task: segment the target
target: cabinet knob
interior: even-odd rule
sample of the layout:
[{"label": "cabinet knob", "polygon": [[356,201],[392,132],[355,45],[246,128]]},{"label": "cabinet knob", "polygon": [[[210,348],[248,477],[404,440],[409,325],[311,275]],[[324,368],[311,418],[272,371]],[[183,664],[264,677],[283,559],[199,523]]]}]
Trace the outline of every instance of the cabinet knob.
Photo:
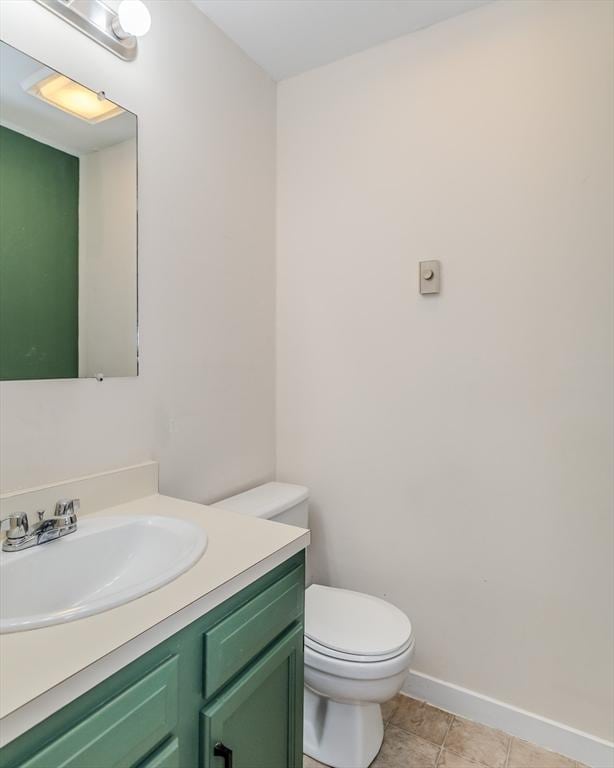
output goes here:
[{"label": "cabinet knob", "polygon": [[214,746],[214,757],[222,757],[224,760],[224,768],[233,768],[233,757],[232,750],[226,746],[221,742],[217,742]]}]

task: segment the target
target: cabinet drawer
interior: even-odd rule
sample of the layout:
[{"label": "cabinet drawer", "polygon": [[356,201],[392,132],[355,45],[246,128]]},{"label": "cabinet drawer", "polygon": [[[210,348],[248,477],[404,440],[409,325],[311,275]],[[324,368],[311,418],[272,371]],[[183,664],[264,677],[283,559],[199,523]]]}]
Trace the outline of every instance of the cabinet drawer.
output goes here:
[{"label": "cabinet drawer", "polygon": [[205,671],[204,690],[206,699],[212,695],[289,626],[303,615],[304,593],[304,570],[300,567],[292,571],[204,634],[205,649]]},{"label": "cabinet drawer", "polygon": [[165,738],[171,734],[177,723],[178,695],[178,656],[173,656],[126,690],[114,698],[21,765],[21,768],[112,768],[129,768],[137,763]]},{"label": "cabinet drawer", "polygon": [[173,738],[166,744],[158,750],[151,756],[138,766],[140,768],[179,768],[179,742],[177,738]]}]

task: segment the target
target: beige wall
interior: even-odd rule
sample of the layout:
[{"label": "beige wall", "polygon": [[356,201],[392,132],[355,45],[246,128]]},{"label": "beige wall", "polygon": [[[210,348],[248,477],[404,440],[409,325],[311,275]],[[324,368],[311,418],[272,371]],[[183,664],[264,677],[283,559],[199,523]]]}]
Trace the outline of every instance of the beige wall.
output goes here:
[{"label": "beige wall", "polygon": [[161,460],[161,486],[164,491],[196,500],[214,499],[271,477],[274,467],[274,237],[275,84],[187,0],[158,0],[148,3],[152,16],[151,32],[141,41],[138,59],[132,63],[123,62],[32,1],[1,0],[0,24],[4,40],[130,109],[139,117],[139,241],[141,374],[139,378],[96,381],[6,382],[1,385],[0,480],[5,491],[155,458]]},{"label": "beige wall", "polygon": [[[613,122],[612,2],[495,2],[494,4],[279,84],[278,100],[278,477],[308,485],[312,489],[315,575],[323,582],[375,593],[407,610],[418,635],[415,669],[597,735],[612,739],[612,462],[612,218]],[[444,290],[437,298],[417,294],[417,261],[441,258]]]}]

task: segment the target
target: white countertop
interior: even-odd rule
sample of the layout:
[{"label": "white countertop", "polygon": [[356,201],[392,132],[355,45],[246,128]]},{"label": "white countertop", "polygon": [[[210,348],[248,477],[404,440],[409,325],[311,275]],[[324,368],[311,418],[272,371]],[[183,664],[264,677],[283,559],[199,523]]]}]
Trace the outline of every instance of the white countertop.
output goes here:
[{"label": "white countertop", "polygon": [[[155,494],[100,511],[96,515],[160,515],[181,518],[203,526],[209,538],[206,553],[193,567],[175,580],[151,593],[111,610],[68,623],[21,632],[0,635],[0,743],[6,743],[108,676],[213,608],[309,544],[310,531]],[[66,573],[67,580],[80,578],[78,573]]]}]

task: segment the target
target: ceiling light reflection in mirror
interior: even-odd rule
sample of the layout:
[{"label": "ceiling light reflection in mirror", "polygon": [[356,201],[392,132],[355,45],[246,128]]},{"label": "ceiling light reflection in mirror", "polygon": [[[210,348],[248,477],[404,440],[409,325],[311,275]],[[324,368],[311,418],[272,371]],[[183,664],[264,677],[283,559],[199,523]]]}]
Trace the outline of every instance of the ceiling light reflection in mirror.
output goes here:
[{"label": "ceiling light reflection in mirror", "polygon": [[91,124],[95,124],[114,117],[123,113],[123,109],[105,98],[104,93],[98,93],[56,72],[49,74],[47,69],[42,69],[33,76],[35,82],[31,83],[32,77],[22,84],[27,93],[43,101]]}]

